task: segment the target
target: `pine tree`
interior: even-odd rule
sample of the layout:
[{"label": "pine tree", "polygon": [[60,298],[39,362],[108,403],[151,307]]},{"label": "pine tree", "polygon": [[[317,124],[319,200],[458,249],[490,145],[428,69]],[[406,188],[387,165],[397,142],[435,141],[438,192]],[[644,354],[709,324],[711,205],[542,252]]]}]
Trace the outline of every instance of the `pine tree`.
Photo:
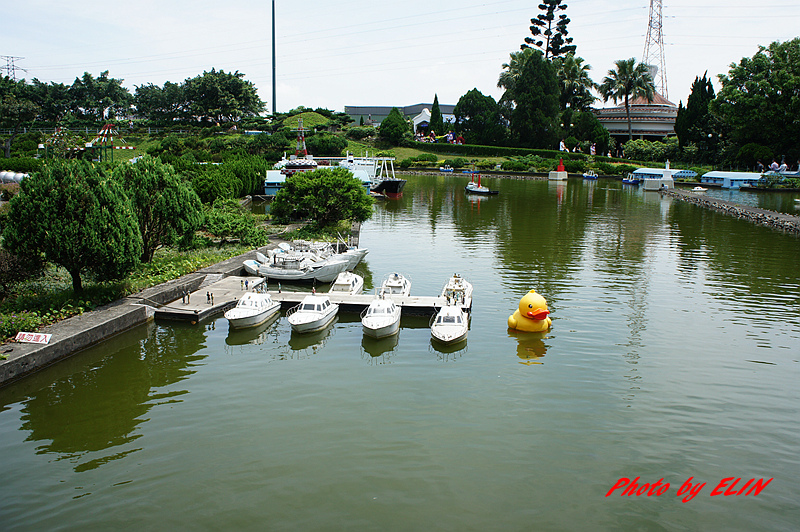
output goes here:
[{"label": "pine tree", "polygon": [[568,33],[567,26],[570,21],[566,14],[561,13],[556,21],[556,11],[564,11],[569,7],[560,0],[543,0],[539,7],[544,12],[531,20],[530,30],[533,37],[525,37],[525,44],[521,44],[521,50],[533,46],[543,49],[546,60],[576,52],[576,46],[571,44],[574,38],[566,37]]},{"label": "pine tree", "polygon": [[445,133],[444,128],[444,123],[439,104],[438,99],[438,95],[435,95],[434,101],[431,110],[431,117],[429,127],[429,131],[435,131],[438,135],[442,135]]}]

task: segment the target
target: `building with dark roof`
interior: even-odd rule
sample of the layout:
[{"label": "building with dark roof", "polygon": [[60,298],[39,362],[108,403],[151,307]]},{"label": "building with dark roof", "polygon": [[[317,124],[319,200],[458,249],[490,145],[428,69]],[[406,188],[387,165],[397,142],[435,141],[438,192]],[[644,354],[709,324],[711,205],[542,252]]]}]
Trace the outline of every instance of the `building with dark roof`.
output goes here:
[{"label": "building with dark roof", "polygon": [[[363,121],[364,125],[379,125],[390,113],[392,106],[345,106],[345,112],[353,119],[355,124],[359,124]],[[433,104],[422,103],[398,108],[405,118],[413,118],[422,113],[423,109],[431,109]],[[455,105],[440,104],[439,108],[446,122],[448,114],[453,116]]]},{"label": "building with dark roof", "polygon": [[[639,97],[630,101],[630,107],[631,125],[633,138],[651,140],[661,140],[665,137],[675,134],[674,127],[677,115],[677,106],[656,92],[652,102],[648,102],[645,98]],[[628,126],[624,103],[616,107],[600,109],[594,111],[599,121],[618,142],[625,143],[628,139]]]}]

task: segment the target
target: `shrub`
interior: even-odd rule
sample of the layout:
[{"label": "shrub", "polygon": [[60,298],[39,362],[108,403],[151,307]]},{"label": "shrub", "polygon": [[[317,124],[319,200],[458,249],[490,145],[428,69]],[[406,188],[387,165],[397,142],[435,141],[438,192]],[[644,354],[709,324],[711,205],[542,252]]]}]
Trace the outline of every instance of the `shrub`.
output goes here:
[{"label": "shrub", "polygon": [[444,162],[445,165],[448,165],[454,168],[463,168],[469,164],[469,160],[462,158],[456,158],[452,159],[446,159]]},{"label": "shrub", "polygon": [[587,165],[585,161],[581,160],[567,160],[563,162],[565,169],[568,173],[583,173],[586,169]]},{"label": "shrub", "polygon": [[346,136],[349,138],[356,140],[361,140],[375,133],[375,129],[371,127],[352,127],[347,131]]},{"label": "shrub", "polygon": [[508,171],[526,171],[529,166],[523,162],[518,160],[507,160],[502,163],[501,168]]}]

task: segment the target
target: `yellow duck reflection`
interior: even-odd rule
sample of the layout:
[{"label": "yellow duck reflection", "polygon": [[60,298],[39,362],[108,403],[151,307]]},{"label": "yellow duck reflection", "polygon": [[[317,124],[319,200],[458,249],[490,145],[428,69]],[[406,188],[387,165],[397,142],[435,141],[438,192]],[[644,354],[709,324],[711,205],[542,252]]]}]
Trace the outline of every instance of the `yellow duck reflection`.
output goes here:
[{"label": "yellow duck reflection", "polygon": [[547,348],[543,340],[546,338],[547,332],[541,332],[535,333],[527,332],[523,333],[513,330],[508,330],[509,336],[515,337],[518,343],[516,353],[520,360],[520,363],[525,365],[544,364],[541,360],[546,354]]}]

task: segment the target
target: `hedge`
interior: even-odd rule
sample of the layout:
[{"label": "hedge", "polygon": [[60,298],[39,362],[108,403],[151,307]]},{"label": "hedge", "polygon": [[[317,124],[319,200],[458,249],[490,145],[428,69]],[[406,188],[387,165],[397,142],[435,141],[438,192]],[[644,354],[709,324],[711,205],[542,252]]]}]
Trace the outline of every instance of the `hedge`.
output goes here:
[{"label": "hedge", "polygon": [[11,158],[0,158],[0,171],[11,171],[21,173],[29,173],[34,172],[40,169],[42,164],[41,160],[27,157],[13,157]]},{"label": "hedge", "polygon": [[450,155],[496,157],[506,157],[530,155],[538,155],[544,158],[553,159],[557,159],[562,158],[566,160],[583,160],[587,158],[586,154],[575,152],[566,152],[555,150],[545,150],[539,149],[473,145],[463,144],[465,145],[442,143],[427,143],[411,142],[406,146],[425,151],[439,153]]}]

